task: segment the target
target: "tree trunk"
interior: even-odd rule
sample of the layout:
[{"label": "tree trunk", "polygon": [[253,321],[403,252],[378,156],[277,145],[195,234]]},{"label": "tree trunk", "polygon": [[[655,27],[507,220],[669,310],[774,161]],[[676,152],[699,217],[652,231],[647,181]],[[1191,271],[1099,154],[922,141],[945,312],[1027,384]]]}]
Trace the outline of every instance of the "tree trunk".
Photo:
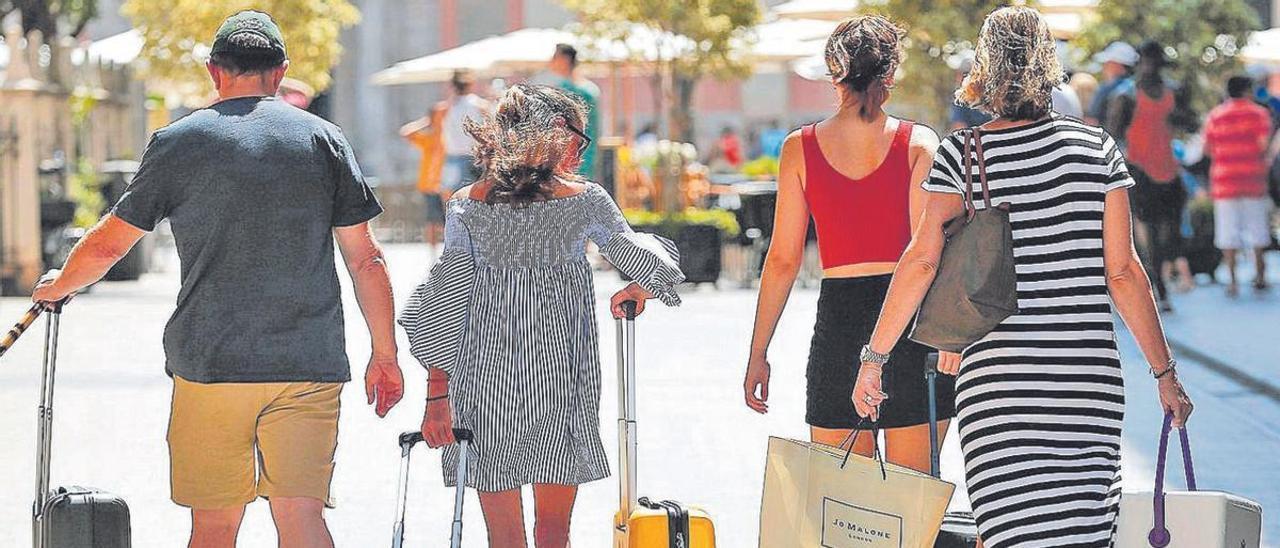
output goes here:
[{"label": "tree trunk", "polygon": [[696,135],[693,116],[693,102],[697,79],[673,71],[675,99],[672,104],[671,116],[673,121],[672,135],[679,141],[689,143],[694,143]]}]

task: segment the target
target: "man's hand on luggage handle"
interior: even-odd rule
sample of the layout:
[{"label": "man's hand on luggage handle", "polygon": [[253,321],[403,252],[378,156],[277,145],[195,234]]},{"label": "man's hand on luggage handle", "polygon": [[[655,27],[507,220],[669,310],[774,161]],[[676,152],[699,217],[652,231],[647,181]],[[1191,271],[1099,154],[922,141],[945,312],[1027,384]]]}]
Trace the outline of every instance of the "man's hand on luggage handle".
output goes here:
[{"label": "man's hand on luggage handle", "polygon": [[953,376],[957,375],[960,369],[961,363],[961,354],[943,351],[938,351],[939,359],[937,367],[939,372],[945,374]]},{"label": "man's hand on luggage handle", "polygon": [[369,405],[375,405],[375,412],[378,417],[385,417],[389,410],[399,402],[403,395],[403,380],[402,373],[397,360],[394,356],[388,357],[373,356],[370,360],[365,375],[366,393]]},{"label": "man's hand on luggage handle", "polygon": [[653,295],[635,282],[631,282],[612,296],[611,301],[611,310],[614,317],[620,319],[626,317],[621,305],[624,301],[636,301],[636,310],[635,314],[637,317],[643,313],[646,300],[653,298]]},{"label": "man's hand on luggage handle", "polygon": [[882,389],[882,366],[872,363],[862,363],[852,395],[852,402],[858,415],[864,418],[868,417],[873,421],[878,421],[879,415],[879,406],[889,397]]},{"label": "man's hand on luggage handle", "polygon": [[424,440],[430,448],[439,448],[457,443],[453,435],[453,424],[451,407],[449,397],[427,401],[422,426],[422,432]]},{"label": "man's hand on luggage handle", "polygon": [[757,413],[764,414],[768,412],[768,400],[771,366],[766,357],[752,357],[749,361],[746,371],[744,383],[744,394],[746,405]]},{"label": "man's hand on luggage handle", "polygon": [[61,270],[53,269],[42,276],[36,284],[32,294],[32,298],[33,302],[44,303],[55,303],[64,299],[68,301],[76,294],[73,292],[67,292],[56,287],[56,282],[61,274]]}]

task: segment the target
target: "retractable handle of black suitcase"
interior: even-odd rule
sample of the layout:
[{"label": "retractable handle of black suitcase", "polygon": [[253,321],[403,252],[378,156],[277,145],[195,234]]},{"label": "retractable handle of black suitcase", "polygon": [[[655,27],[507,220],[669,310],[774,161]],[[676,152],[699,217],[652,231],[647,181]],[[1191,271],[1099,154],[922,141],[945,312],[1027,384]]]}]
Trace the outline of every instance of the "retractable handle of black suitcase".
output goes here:
[{"label": "retractable handle of black suitcase", "polygon": [[[401,461],[397,497],[396,520],[393,526],[392,548],[402,548],[404,540],[404,524],[408,491],[410,456],[414,446],[425,441],[421,431],[408,431],[401,434],[398,439],[401,452]],[[474,440],[474,434],[470,429],[454,428],[453,434],[460,447],[459,456],[455,479],[456,483],[453,520],[451,528],[451,547],[456,548],[461,547],[463,508],[470,447]]]},{"label": "retractable handle of black suitcase", "polygon": [[637,303],[633,301],[626,301],[621,304],[625,317],[617,319],[618,361],[618,395],[619,479],[620,483],[619,506],[623,516],[629,516],[635,508],[637,483],[636,456],[637,440],[636,417],[635,350],[635,321],[637,309]]},{"label": "retractable handle of black suitcase", "polygon": [[23,319],[30,325],[41,312],[48,312],[46,319],[46,329],[41,382],[42,392],[37,414],[37,445],[35,494],[33,505],[33,535],[34,545],[39,548],[46,544],[42,536],[41,520],[43,519],[44,507],[49,495],[53,406],[57,356],[57,346],[61,312],[66,300],[50,303],[36,303]]},{"label": "retractable handle of black suitcase", "polygon": [[936,381],[938,373],[939,354],[931,351],[926,358],[925,375],[927,383],[928,399],[930,454],[930,472],[933,477],[940,478],[940,450],[938,436],[938,425],[936,395]]}]

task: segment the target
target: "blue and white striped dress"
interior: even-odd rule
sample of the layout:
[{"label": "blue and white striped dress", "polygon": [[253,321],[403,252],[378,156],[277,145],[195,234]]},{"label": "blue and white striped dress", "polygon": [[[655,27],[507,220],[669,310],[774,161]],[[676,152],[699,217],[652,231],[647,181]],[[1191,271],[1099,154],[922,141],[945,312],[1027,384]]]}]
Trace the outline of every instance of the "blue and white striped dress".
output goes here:
[{"label": "blue and white striped dress", "polygon": [[[992,202],[1010,204],[1019,310],[985,338],[966,349],[955,391],[958,426],[966,467],[966,480],[979,529],[987,548],[1078,547],[1107,548],[1111,543],[1120,494],[1120,439],[1125,397],[1103,261],[1103,212],[1106,193],[1134,185],[1115,142],[1102,130],[1067,117],[1055,117],[1020,127],[982,132],[982,139]],[[964,170],[962,133],[944,139],[925,187],[930,192],[961,193]],[[976,199],[982,195],[976,175],[971,182]]]},{"label": "blue and white striped dress", "polygon": [[[409,335],[411,353],[424,365],[447,371],[455,426],[472,429],[476,435],[467,485],[484,492],[503,491],[534,483],[576,485],[609,476],[605,451],[599,435],[600,365],[592,274],[585,252],[588,239],[598,245],[603,256],[668,306],[680,304],[674,286],[683,280],[675,246],[664,238],[632,232],[611,197],[598,185],[592,184],[581,194],[519,206],[486,203],[468,198],[456,198],[447,203],[445,249],[425,281],[415,290],[399,320]],[[444,450],[445,482],[451,486],[458,456],[455,446]]]}]

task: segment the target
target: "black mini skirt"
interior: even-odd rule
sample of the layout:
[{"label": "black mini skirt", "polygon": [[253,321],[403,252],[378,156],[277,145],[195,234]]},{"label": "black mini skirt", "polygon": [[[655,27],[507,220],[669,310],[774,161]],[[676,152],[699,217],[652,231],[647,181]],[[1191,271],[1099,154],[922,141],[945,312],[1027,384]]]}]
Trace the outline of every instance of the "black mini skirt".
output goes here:
[{"label": "black mini skirt", "polygon": [[[859,352],[868,343],[885,300],[891,275],[864,277],[828,279],[822,281],[817,310],[817,318],[807,368],[807,393],[806,422],[811,426],[834,429],[852,429],[860,422],[850,398],[860,367]],[[904,335],[894,348],[884,369],[883,388],[889,397],[880,408],[879,428],[895,428],[928,424],[928,391],[924,371],[926,358],[933,349],[908,340]],[[954,418],[954,376],[938,374],[936,385],[938,420]]]}]

